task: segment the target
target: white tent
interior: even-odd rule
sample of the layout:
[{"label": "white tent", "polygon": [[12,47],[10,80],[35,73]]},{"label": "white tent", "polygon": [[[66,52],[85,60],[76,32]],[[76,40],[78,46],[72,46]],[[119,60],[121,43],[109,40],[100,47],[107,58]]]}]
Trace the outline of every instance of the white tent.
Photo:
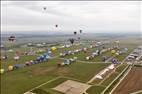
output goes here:
[{"label": "white tent", "polygon": [[97,56],[95,55],[99,55],[95,52],[93,52],[92,55]]},{"label": "white tent", "polygon": [[102,79],[104,78],[100,75],[96,75],[95,78]]},{"label": "white tent", "polygon": [[15,60],[19,60],[21,58],[19,56],[15,56],[14,59]]},{"label": "white tent", "polygon": [[86,56],[86,60],[89,60],[90,59],[89,55],[87,58]]},{"label": "white tent", "polygon": [[8,52],[13,52],[13,50],[11,49],[9,49]]},{"label": "white tent", "polygon": [[112,64],[107,68],[110,69],[114,69],[114,64]]}]

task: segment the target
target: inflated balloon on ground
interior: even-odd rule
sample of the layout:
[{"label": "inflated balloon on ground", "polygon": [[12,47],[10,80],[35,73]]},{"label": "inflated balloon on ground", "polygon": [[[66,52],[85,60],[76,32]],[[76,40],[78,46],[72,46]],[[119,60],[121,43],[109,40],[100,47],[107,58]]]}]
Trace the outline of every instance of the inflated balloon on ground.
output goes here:
[{"label": "inflated balloon on ground", "polygon": [[113,54],[117,51],[114,50],[112,50],[111,53]]},{"label": "inflated balloon on ground", "polygon": [[0,74],[3,74],[4,73],[4,69],[0,69]]},{"label": "inflated balloon on ground", "polygon": [[11,65],[9,66],[8,67],[9,72],[10,71],[13,70],[13,66]]},{"label": "inflated balloon on ground", "polygon": [[58,48],[55,47],[51,47],[51,50],[54,51]]}]

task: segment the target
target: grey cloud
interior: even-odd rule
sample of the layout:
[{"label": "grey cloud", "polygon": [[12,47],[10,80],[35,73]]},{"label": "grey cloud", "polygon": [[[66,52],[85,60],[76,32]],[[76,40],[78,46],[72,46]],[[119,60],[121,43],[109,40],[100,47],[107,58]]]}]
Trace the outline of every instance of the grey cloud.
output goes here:
[{"label": "grey cloud", "polygon": [[[35,1],[30,1],[32,2],[27,1],[19,2],[14,1],[16,2],[10,1],[12,2],[3,2],[2,5],[2,23],[3,29],[17,30],[17,31],[21,28],[28,28],[25,30],[31,29],[40,30],[47,29],[47,26],[49,30],[54,30],[53,26],[55,25],[53,24],[59,24],[61,25],[60,29],[63,30],[74,30],[80,28],[86,29],[87,31],[92,30],[92,31],[99,30],[103,31],[108,30],[125,31],[123,30],[132,31],[139,30],[140,28],[140,3],[138,2],[121,2],[123,1],[117,2],[104,2],[106,1],[97,2],[91,1],[93,2],[87,1],[82,2],[80,1],[75,2],[73,1],[69,2],[61,1],[63,2],[56,1],[52,2]],[[48,7],[47,8],[46,11],[42,11],[44,6]]]}]

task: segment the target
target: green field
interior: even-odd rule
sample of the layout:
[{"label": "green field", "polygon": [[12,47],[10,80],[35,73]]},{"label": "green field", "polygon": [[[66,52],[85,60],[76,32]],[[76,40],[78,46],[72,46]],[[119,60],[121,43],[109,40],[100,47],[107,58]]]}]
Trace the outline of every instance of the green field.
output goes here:
[{"label": "green field", "polygon": [[77,53],[74,55],[70,55],[63,57],[65,58],[69,58],[78,57],[78,60],[85,60],[85,57],[89,55],[91,55],[92,52],[96,50],[96,48],[92,48],[88,49],[88,51],[86,53],[82,51],[78,53]]},{"label": "green field", "polygon": [[22,64],[26,62],[27,61],[33,60],[38,56],[34,55],[30,55],[32,56],[21,56],[19,60],[17,61],[16,61],[12,58],[7,59],[9,60],[2,60],[1,63],[1,68],[7,69],[9,65],[18,64]]},{"label": "green field", "polygon": [[[13,49],[14,52],[7,52],[8,59],[6,60],[1,60],[1,68],[7,69],[9,65],[17,64],[21,64],[26,62],[27,61],[28,61],[36,59],[36,57],[44,53],[45,52],[38,52],[34,55],[30,55],[26,56],[27,55],[21,56],[20,55],[20,59],[17,61],[16,62],[13,58],[16,50],[16,48]],[[55,51],[53,51],[53,55],[56,56],[58,56],[60,52],[69,51],[67,50],[73,49],[71,50],[79,48],[82,46],[78,45],[77,46],[75,45],[73,46],[72,46],[68,48],[62,48],[58,49]],[[30,48],[28,47],[24,48],[19,48],[17,49],[21,51],[19,52],[21,52],[28,51],[26,52],[30,51]],[[32,48],[34,52],[35,51],[36,51],[40,49],[46,49],[44,48],[38,48],[34,47]]]},{"label": "green field", "polygon": [[[61,93],[53,90],[52,88],[65,81],[71,79],[71,80],[75,80],[80,82],[85,83],[88,81],[95,75],[110,64],[111,63],[85,63],[87,60],[85,59],[86,56],[91,55],[91,53],[95,51],[98,48],[89,48],[88,52],[87,53],[81,52],[77,53],[77,54],[65,56],[64,58],[78,57],[78,60],[84,61],[84,63],[83,63],[78,61],[73,63],[70,65],[61,67],[57,67],[57,63],[60,62],[64,62],[62,61],[64,60],[59,57],[59,53],[66,51],[73,50],[80,48],[89,47],[89,42],[88,45],[82,44],[84,45],[77,45],[79,46],[73,45],[73,46],[69,48],[65,48],[57,49],[57,50],[53,52],[54,56],[58,56],[57,57],[46,62],[41,63],[26,67],[11,71],[5,73],[1,75],[1,94],[21,94],[39,85],[49,81],[50,82],[41,87],[33,91],[38,93],[41,94],[47,93],[52,94],[63,94]],[[89,94],[100,94],[105,88],[105,87],[109,85],[111,81],[115,79],[122,71],[126,66],[127,65],[123,64],[118,67],[114,73],[113,73],[99,85],[97,84],[101,81],[97,81],[90,84],[93,86],[86,91]],[[26,63],[26,61],[33,60],[39,55],[45,52],[40,52],[36,54],[38,55],[28,56],[21,56],[21,59],[17,61],[14,61],[13,58],[14,53],[8,53],[9,58],[6,60],[1,60],[1,68],[7,69],[9,65]],[[118,56],[114,56],[119,62],[123,61],[126,56],[131,52],[136,45],[134,44],[123,42],[124,43],[120,43],[121,47],[126,47],[129,49],[127,53]],[[93,59],[92,60],[88,60],[90,62],[102,62],[102,56],[107,56],[112,57],[111,51],[108,51],[99,56],[97,56]],[[25,51],[26,49],[31,50],[28,48],[18,48],[18,49],[22,51]],[[39,50],[39,48],[33,48],[34,51]],[[114,44],[109,44],[111,45],[107,45],[104,47],[109,47]],[[41,49],[45,49],[46,47],[45,48],[41,48]],[[12,49],[16,50],[17,48]],[[99,48],[103,47],[101,46],[102,47],[97,47]]]},{"label": "green field", "polygon": [[105,88],[106,87],[99,85],[101,86],[94,86],[96,85],[93,86],[86,91],[88,94],[100,94]]},{"label": "green field", "polygon": [[44,92],[43,94],[63,94],[63,93],[56,91],[51,88],[53,88],[67,80],[69,79],[66,78],[59,78],[55,80],[51,82],[50,82],[39,88],[38,89],[39,89],[37,93],[37,89],[33,89],[35,90],[32,91],[38,94],[42,94],[41,91],[45,91]]},{"label": "green field", "polygon": [[[1,86],[2,84],[1,90],[2,94],[20,94],[27,91],[28,90],[34,87],[43,83],[44,82],[48,81],[57,77],[58,76],[63,76],[78,80],[79,81],[85,82],[89,80],[92,77],[98,72],[107,66],[109,65],[107,64],[88,64],[84,63],[84,64],[77,62],[69,66],[66,66],[61,68],[57,68],[56,62],[61,62],[61,60],[57,60],[59,59],[55,60],[52,60],[48,62],[43,63],[23,68],[1,75]],[[5,88],[8,88],[6,91]],[[15,86],[12,86],[13,85]]]},{"label": "green field", "polygon": [[53,52],[53,53],[55,56],[59,56],[59,54],[66,51],[70,51],[84,47],[84,45],[73,45],[73,46],[66,48],[60,48]]},{"label": "green field", "polygon": [[127,65],[125,64],[121,65],[120,66],[116,68],[115,72],[110,75],[110,77],[103,81],[104,82],[100,85],[108,86],[111,82],[112,81],[125,69]]},{"label": "green field", "polygon": [[101,94],[101,93],[105,88],[106,87],[120,74],[126,67],[128,65],[124,64],[123,64],[121,65],[120,66],[116,68],[115,72],[114,72],[106,79],[100,84],[100,82],[103,80],[97,80],[99,79],[92,81],[94,82],[90,84],[94,85],[86,91],[90,94],[94,94],[95,91],[95,94]]},{"label": "green field", "polygon": [[[69,58],[78,57],[78,60],[84,61],[95,62],[102,62],[102,56],[106,56],[111,57],[112,55],[110,51],[108,51],[98,56],[97,56],[90,60],[86,60],[86,57],[91,55],[92,53],[96,51],[97,48],[89,48],[87,52],[88,53],[84,53],[83,51],[78,53],[74,55],[65,56],[64,58]],[[109,47],[108,44],[107,46]],[[100,48],[102,47],[101,45]]]}]

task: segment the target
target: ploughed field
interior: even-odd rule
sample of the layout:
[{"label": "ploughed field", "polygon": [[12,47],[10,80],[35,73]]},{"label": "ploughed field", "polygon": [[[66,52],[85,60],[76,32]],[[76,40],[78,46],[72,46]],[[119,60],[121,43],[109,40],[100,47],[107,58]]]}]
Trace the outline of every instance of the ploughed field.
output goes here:
[{"label": "ploughed field", "polygon": [[120,84],[116,89],[117,90],[114,90],[113,94],[129,94],[137,91],[142,90],[142,67],[133,67],[131,71],[129,73]]}]

